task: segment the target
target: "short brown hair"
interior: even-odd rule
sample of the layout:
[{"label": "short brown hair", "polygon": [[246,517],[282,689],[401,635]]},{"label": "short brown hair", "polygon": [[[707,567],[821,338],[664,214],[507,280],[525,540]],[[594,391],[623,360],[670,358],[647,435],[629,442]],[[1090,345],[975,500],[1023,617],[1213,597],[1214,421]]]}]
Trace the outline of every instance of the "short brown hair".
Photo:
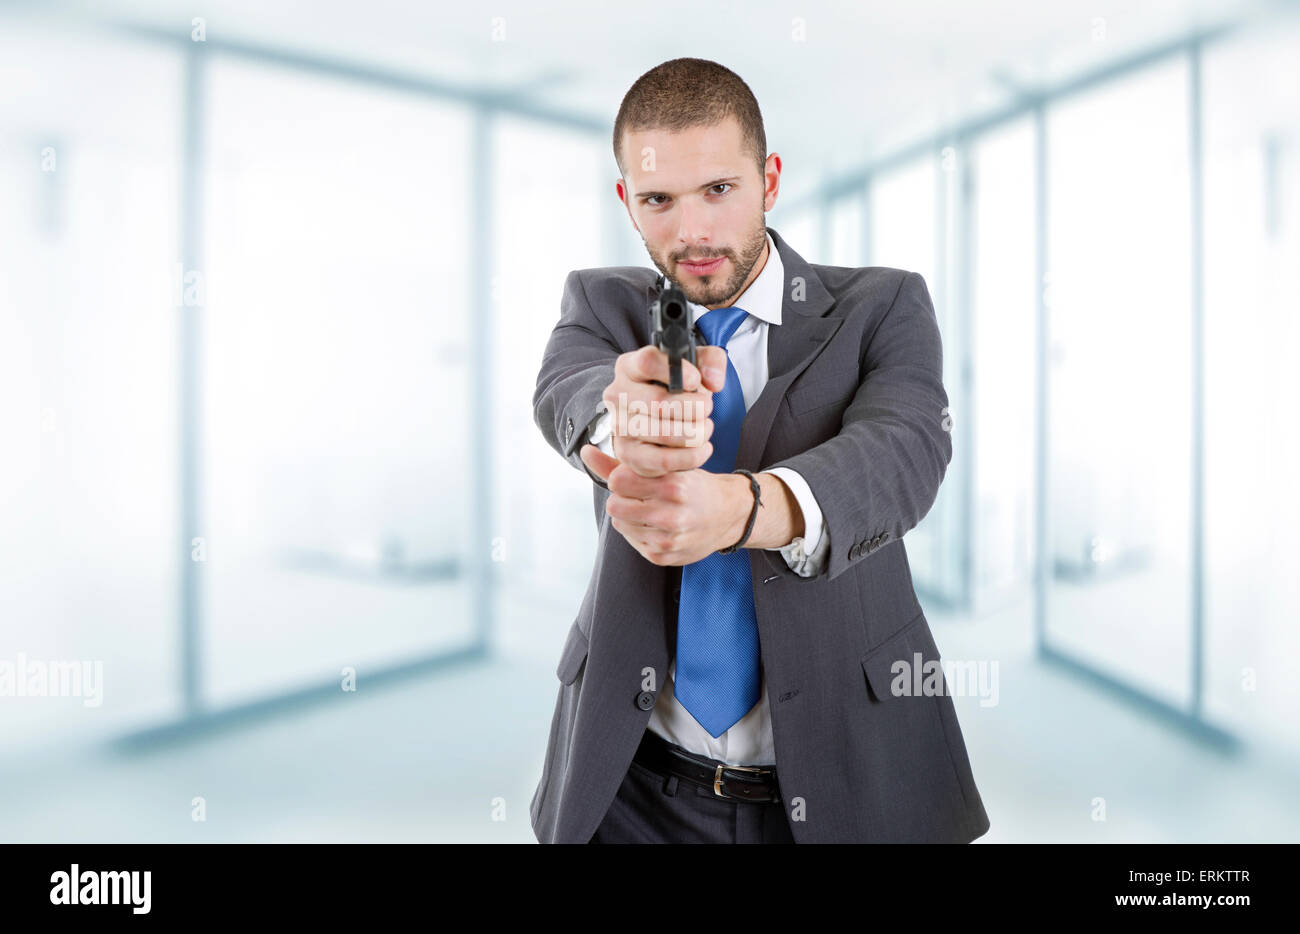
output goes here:
[{"label": "short brown hair", "polygon": [[716,62],[695,58],[678,58],[659,65],[639,77],[623,98],[613,127],[613,150],[621,175],[625,175],[621,151],[622,138],[625,132],[661,128],[676,133],[691,127],[716,125],[732,114],[738,118],[744,144],[756,161],[760,176],[764,174],[767,155],[765,132],[758,103],[749,87],[738,75]]}]

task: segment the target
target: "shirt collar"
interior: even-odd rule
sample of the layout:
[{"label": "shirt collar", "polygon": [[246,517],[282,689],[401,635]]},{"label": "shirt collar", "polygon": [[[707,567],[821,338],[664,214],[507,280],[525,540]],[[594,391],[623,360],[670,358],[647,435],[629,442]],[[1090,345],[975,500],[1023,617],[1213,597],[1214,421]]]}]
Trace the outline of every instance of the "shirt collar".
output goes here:
[{"label": "shirt collar", "polygon": [[[770,324],[780,325],[784,292],[784,269],[779,253],[770,233],[764,233],[768,241],[768,257],[759,275],[735,301],[734,305],[744,308],[747,313]],[[689,300],[688,304],[695,322],[710,310]]]}]

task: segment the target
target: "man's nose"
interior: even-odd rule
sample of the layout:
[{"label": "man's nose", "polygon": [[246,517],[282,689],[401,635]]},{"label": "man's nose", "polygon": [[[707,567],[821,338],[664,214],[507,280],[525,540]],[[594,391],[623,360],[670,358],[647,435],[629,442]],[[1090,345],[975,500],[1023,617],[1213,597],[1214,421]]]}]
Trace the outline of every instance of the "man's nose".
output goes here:
[{"label": "man's nose", "polygon": [[704,206],[692,204],[690,198],[679,202],[679,227],[678,238],[684,254],[688,256],[694,256],[701,250],[711,249]]}]

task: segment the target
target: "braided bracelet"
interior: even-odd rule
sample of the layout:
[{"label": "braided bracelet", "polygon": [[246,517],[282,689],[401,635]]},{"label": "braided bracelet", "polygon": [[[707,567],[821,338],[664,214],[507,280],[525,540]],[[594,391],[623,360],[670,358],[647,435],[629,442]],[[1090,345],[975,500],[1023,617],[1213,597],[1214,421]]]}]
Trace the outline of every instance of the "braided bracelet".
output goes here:
[{"label": "braided bracelet", "polygon": [[736,469],[731,472],[737,474],[742,474],[748,477],[754,498],[754,503],[744,532],[739,541],[730,547],[718,550],[718,554],[729,554],[733,553],[743,546],[750,536],[754,526],[758,509],[761,504],[760,493],[760,485],[751,472],[744,469]]}]

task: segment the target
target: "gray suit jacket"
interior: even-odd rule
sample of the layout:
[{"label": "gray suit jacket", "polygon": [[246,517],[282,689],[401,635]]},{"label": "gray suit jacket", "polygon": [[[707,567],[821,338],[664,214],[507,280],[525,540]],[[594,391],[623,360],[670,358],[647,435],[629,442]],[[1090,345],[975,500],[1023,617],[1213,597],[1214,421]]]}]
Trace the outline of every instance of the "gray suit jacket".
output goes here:
[{"label": "gray suit jacket", "polygon": [[[778,552],[749,548],[762,664],[767,679],[779,788],[796,842],[970,842],[991,826],[972,774],[949,689],[909,696],[891,692],[893,662],[938,661],[939,653],[913,587],[903,538],[931,509],[952,456],[939,325],[922,276],[887,267],[850,268],[808,264],[769,226],[787,277],[781,324],[768,329],[769,380],[743,420],[736,466],[758,471],[785,464],[803,475],[822,509],[831,551],[822,574],[805,579],[792,572]],[[558,695],[541,778],[531,803],[531,823],[539,841],[586,843],[604,817],[642,737],[674,651],[680,567],[660,567],[644,559],[611,525],[604,506],[609,491],[583,464],[578,453],[619,354],[650,343],[648,310],[657,274],[648,266],[576,270],[565,281],[559,320],[545,349],[534,396],[535,420],[549,444],[592,481],[598,550],[590,582],[560,654]]]}]

